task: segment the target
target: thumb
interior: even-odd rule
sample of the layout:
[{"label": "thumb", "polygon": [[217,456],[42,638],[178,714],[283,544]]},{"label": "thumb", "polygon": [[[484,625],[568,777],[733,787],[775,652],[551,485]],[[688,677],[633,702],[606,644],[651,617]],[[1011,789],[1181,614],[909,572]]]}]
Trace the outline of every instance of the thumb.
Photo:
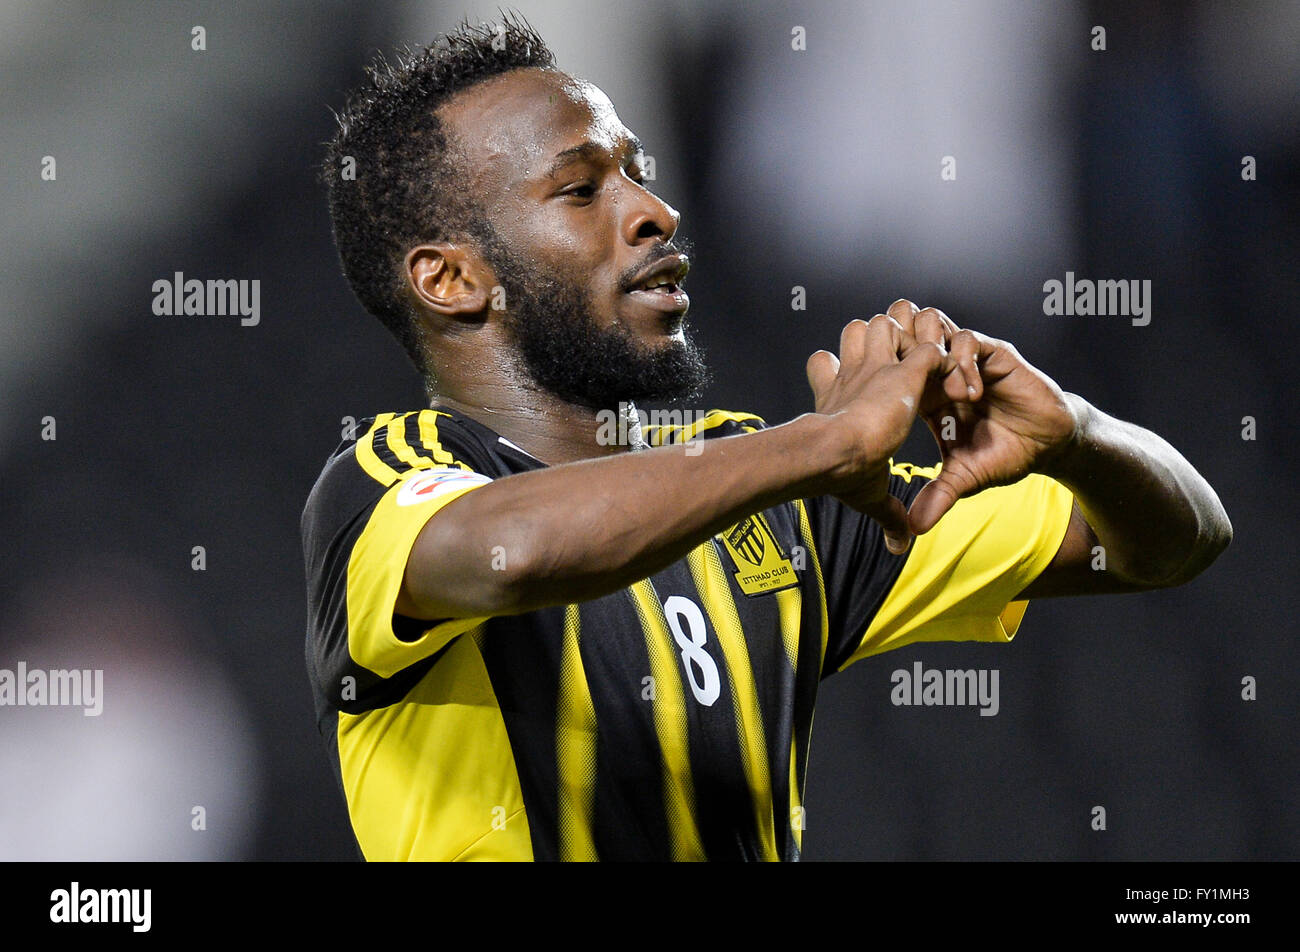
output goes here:
[{"label": "thumb", "polygon": [[908,515],[909,530],[920,535],[927,532],[948,512],[957,501],[979,488],[972,478],[945,468],[938,476],[924,487],[913,500]]},{"label": "thumb", "polygon": [[838,374],[840,362],[836,355],[825,350],[818,350],[810,356],[806,364],[806,373],[808,381],[813,393],[815,403],[820,407],[823,396],[834,382]]},{"label": "thumb", "polygon": [[911,545],[912,534],[909,528],[907,509],[897,497],[886,495],[883,500],[871,506],[866,514],[880,525],[883,532],[887,549],[894,555],[903,555]]}]

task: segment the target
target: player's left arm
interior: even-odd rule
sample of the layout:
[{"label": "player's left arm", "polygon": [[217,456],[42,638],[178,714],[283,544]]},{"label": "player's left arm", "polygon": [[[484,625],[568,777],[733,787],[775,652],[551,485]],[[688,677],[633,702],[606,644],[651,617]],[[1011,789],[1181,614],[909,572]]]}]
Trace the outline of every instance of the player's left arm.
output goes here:
[{"label": "player's left arm", "polygon": [[[937,340],[947,347],[959,368],[927,394],[921,412],[941,445],[942,471],[918,494],[909,511],[909,527],[918,534],[929,530],[957,500],[987,487],[1011,483],[1032,472],[1048,476],[1071,489],[1076,501],[1067,532],[1053,561],[1017,598],[1141,591],[1183,584],[1207,568],[1232,540],[1232,524],[1212,487],[1179,452],[1153,432],[1102,413],[1081,397],[1063,392],[1054,381],[1026,361],[1011,344],[960,328],[936,309],[917,310],[910,302],[899,301],[888,312],[919,342]],[[1103,549],[1105,570],[1095,570],[1097,545]]]},{"label": "player's left arm", "polygon": [[[1177,450],[1153,432],[1102,413],[1075,395],[1066,395],[1082,422],[1077,435],[1060,456],[1040,470],[1070,488],[1076,499],[1068,531],[1052,563],[1020,594],[1022,598],[1139,591],[1184,584],[1206,569],[1231,542],[1232,524],[1212,487]],[[1099,547],[1106,570],[1097,571]]]}]

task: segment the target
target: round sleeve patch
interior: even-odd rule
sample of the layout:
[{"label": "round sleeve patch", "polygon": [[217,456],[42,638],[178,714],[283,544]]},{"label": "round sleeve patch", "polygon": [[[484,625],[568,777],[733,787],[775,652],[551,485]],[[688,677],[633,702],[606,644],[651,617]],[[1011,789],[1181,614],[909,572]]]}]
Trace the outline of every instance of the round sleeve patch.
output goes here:
[{"label": "round sleeve patch", "polygon": [[406,478],[397,493],[395,503],[399,506],[411,506],[427,502],[468,487],[491,482],[489,477],[470,471],[448,468],[417,470]]}]

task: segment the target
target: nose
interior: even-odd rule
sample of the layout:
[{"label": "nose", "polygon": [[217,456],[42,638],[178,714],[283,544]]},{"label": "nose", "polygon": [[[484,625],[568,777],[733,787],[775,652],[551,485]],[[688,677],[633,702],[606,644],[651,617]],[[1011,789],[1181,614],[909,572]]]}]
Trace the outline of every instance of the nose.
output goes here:
[{"label": "nose", "polygon": [[666,242],[672,239],[678,227],[681,216],[677,210],[653,194],[643,189],[638,189],[640,194],[632,205],[623,226],[624,239],[630,244],[636,245],[648,239],[661,238]]}]

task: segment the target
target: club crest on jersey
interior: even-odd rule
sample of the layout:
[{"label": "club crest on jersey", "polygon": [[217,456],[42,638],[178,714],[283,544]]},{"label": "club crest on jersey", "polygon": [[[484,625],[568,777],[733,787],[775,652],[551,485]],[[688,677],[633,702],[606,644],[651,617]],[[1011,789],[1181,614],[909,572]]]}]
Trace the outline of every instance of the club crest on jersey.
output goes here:
[{"label": "club crest on jersey", "polygon": [[420,470],[408,478],[397,492],[395,503],[399,506],[409,506],[419,504],[467,487],[490,482],[489,478],[481,474],[466,470],[447,468]]},{"label": "club crest on jersey", "polygon": [[733,577],[743,593],[749,596],[761,595],[795,586],[799,580],[791,562],[784,552],[766,520],[760,513],[745,519],[716,537],[728,552],[736,569]]}]

